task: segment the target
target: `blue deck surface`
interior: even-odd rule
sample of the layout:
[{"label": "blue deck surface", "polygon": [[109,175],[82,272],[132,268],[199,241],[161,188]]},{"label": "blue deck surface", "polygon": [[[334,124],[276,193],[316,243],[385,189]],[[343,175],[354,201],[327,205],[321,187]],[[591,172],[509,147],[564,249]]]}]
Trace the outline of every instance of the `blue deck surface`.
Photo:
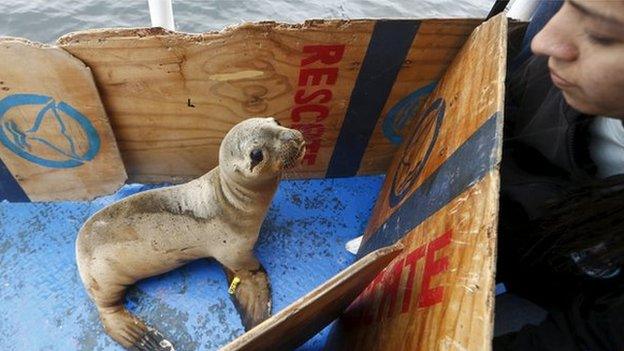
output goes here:
[{"label": "blue deck surface", "polygon": [[[128,185],[116,194],[89,202],[35,203],[0,203],[0,350],[122,350],[103,331],[95,309],[85,293],[75,266],[74,242],[78,229],[87,218],[102,207],[120,198],[147,189],[139,185]],[[383,181],[383,176],[326,180],[282,181],[262,228],[256,252],[269,274],[273,290],[274,314],[352,263],[355,258],[343,248],[346,241],[362,234]],[[127,307],[169,337],[178,350],[215,350],[243,333],[241,322],[228,295],[225,276],[216,262],[203,259],[164,275],[142,281],[127,294]],[[327,329],[302,346],[299,350],[320,350],[326,337]]]}]

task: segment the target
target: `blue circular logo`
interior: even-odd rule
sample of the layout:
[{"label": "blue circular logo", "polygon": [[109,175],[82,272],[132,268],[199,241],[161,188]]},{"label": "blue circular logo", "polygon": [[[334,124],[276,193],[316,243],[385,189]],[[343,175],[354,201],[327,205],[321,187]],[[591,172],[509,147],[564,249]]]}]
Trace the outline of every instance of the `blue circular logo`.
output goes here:
[{"label": "blue circular logo", "polygon": [[431,83],[414,91],[405,97],[390,109],[383,121],[382,126],[382,131],[384,135],[392,144],[399,145],[402,140],[401,134],[406,125],[417,113],[423,99],[427,97],[435,88],[437,84],[437,80]]},{"label": "blue circular logo", "polygon": [[394,175],[392,186],[389,197],[390,206],[394,207],[402,201],[405,196],[409,193],[412,187],[422,172],[430,156],[437,139],[445,113],[445,103],[442,98],[438,98],[420,115],[414,127],[414,131],[408,143],[402,149],[399,163]]},{"label": "blue circular logo", "polygon": [[[100,150],[100,139],[96,130],[88,119],[73,107],[62,101],[57,103],[52,97],[33,94],[12,94],[0,100],[0,143],[17,155],[38,165],[51,168],[70,168],[79,166],[93,159]],[[20,111],[12,110],[16,113],[9,113],[12,109],[20,107]],[[33,114],[23,112],[33,111]]]}]

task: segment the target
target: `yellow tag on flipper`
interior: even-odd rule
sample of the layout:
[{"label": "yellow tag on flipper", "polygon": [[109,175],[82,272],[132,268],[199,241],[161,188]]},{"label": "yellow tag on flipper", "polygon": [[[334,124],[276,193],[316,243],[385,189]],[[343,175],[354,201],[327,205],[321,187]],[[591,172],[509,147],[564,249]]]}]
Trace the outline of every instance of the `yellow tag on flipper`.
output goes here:
[{"label": "yellow tag on flipper", "polygon": [[236,291],[237,287],[241,280],[240,279],[238,276],[235,276],[232,281],[228,291],[229,294],[233,295]]}]

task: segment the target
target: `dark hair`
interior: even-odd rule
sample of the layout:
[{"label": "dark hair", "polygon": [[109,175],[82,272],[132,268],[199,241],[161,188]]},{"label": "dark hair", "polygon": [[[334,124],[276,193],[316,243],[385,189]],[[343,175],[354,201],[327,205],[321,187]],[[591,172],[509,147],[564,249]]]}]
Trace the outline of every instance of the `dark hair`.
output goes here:
[{"label": "dark hair", "polygon": [[624,266],[624,175],[619,175],[597,181],[592,181],[572,189],[562,198],[549,204],[547,214],[543,217],[531,223],[534,244],[525,254],[523,260],[546,263],[556,271],[567,271],[578,270],[578,266],[571,257],[576,254],[591,250],[592,262],[600,262],[604,265],[615,268]]}]

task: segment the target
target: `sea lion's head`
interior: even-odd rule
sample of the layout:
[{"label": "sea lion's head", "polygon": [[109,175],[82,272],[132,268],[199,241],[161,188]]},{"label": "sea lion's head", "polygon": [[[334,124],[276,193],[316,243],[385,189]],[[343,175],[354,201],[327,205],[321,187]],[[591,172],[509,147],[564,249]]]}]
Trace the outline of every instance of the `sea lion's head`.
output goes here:
[{"label": "sea lion's head", "polygon": [[225,172],[227,176],[240,183],[258,183],[279,178],[285,170],[292,168],[300,162],[305,152],[305,142],[302,133],[296,130],[281,126],[273,117],[266,118],[251,118],[243,121],[233,127],[226,135],[221,144],[219,156],[219,165],[221,172]]}]

